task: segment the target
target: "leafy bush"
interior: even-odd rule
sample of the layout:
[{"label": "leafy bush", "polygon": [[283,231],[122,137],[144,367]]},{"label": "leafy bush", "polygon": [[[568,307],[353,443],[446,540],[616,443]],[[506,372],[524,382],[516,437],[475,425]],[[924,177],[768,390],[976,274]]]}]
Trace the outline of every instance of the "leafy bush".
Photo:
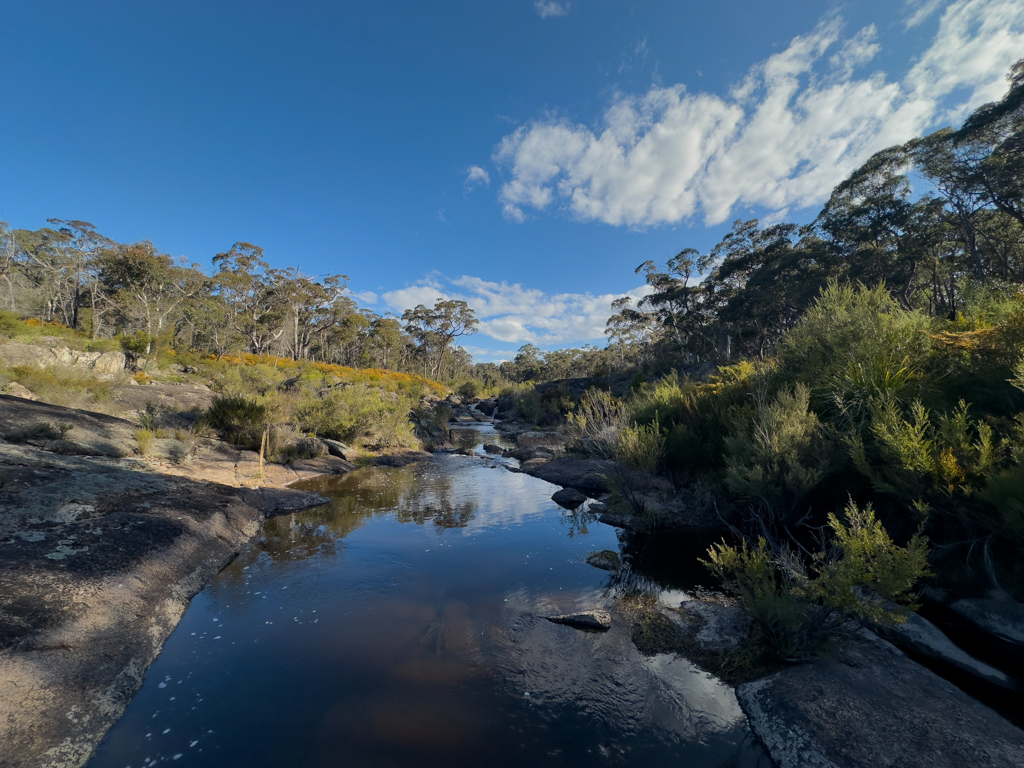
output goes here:
[{"label": "leafy bush", "polygon": [[732,594],[736,595],[751,615],[772,650],[783,661],[809,658],[849,620],[901,623],[914,608],[914,588],[918,580],[928,574],[926,538],[916,534],[904,549],[895,545],[869,505],[862,509],[852,502],[845,509],[842,519],[831,513],[827,519],[834,538],[830,551],[818,553],[808,565],[788,548],[770,546],[763,537],[752,547],[744,540],[738,549],[723,542],[712,546],[704,563]]},{"label": "leafy bush", "polygon": [[573,411],[567,413],[566,422],[561,429],[569,448],[584,454],[609,458],[614,454],[619,444],[621,431],[629,425],[626,407],[608,392],[594,388],[586,391]]},{"label": "leafy bush", "polygon": [[856,423],[865,418],[872,402],[881,399],[902,400],[922,375],[931,346],[931,321],[923,312],[903,310],[882,284],[872,288],[831,283],[796,326],[785,335],[780,344],[779,357],[781,369],[785,375],[809,386],[821,397],[824,406],[834,406]]},{"label": "leafy bush", "polygon": [[460,385],[456,392],[464,399],[469,399],[477,397],[480,391],[480,386],[478,382],[470,380]]},{"label": "leafy bush", "polygon": [[266,406],[248,398],[240,397],[215,397],[210,407],[202,418],[204,422],[219,433],[222,438],[237,446],[255,450],[259,449],[268,422]]},{"label": "leafy bush", "polygon": [[138,453],[142,456],[147,456],[151,453],[155,440],[155,436],[153,432],[147,429],[136,430],[134,434],[136,440]]},{"label": "leafy bush", "polygon": [[627,425],[620,430],[613,457],[618,461],[617,469],[607,478],[614,500],[625,502],[633,513],[642,516],[647,515],[650,503],[657,489],[656,476],[664,458],[665,439],[661,432],[659,423],[648,425]]},{"label": "leafy bush", "polygon": [[726,439],[726,484],[734,493],[792,521],[792,515],[797,512],[806,494],[822,480],[828,470],[828,457],[819,420],[809,409],[810,391],[805,385],[797,384],[792,391],[783,390],[770,400],[764,387],[756,393],[754,417],[748,420],[738,420],[732,433]]}]

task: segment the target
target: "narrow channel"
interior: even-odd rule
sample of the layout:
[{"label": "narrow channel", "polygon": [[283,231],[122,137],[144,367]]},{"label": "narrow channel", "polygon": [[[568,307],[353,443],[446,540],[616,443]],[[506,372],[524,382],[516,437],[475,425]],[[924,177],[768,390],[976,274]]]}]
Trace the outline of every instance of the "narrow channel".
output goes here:
[{"label": "narrow channel", "polygon": [[445,454],[402,468],[371,467],[302,485],[332,498],[330,505],[266,521],[260,538],[196,596],[122,719],[113,727],[90,763],[91,768],[138,768],[164,762],[202,766],[435,766],[616,765],[765,768],[770,763],[754,740],[731,689],[679,657],[639,655],[621,618],[607,633],[587,632],[545,621],[545,616],[611,604],[617,589],[614,577],[585,563],[587,552],[619,549],[632,563],[633,580],[676,601],[696,577],[690,557],[640,541],[621,542],[615,529],[594,521],[585,508],[568,513],[549,499],[558,487],[510,469],[517,462],[484,454],[483,443],[502,443],[501,435],[488,426],[456,430],[461,445],[474,447],[475,456]]}]

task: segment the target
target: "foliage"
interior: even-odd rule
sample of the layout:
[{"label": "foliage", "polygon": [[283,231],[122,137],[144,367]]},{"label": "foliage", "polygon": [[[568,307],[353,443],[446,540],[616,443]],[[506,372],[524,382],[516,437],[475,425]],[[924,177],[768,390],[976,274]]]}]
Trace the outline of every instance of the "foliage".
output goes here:
[{"label": "foliage", "polygon": [[619,445],[621,431],[629,424],[625,405],[608,392],[593,387],[584,393],[576,407],[567,414],[562,430],[569,448],[582,454],[609,458],[614,454]]},{"label": "foliage", "polygon": [[237,446],[258,451],[268,421],[267,406],[245,397],[229,397],[219,396],[215,398],[203,417],[203,421],[220,434],[222,438]]},{"label": "foliage", "polygon": [[711,545],[705,564],[740,601],[749,612],[778,658],[793,661],[811,656],[849,620],[901,623],[913,606],[915,582],[928,574],[927,540],[916,534],[904,549],[895,545],[869,505],[862,509],[850,501],[841,518],[831,513],[827,519],[834,538],[830,550],[817,553],[808,564],[788,548],[772,548],[762,536],[754,546],[744,540],[739,548],[723,543]]},{"label": "foliage", "polygon": [[800,506],[809,491],[821,482],[829,471],[829,453],[817,415],[809,411],[810,389],[799,382],[792,390],[783,389],[773,398],[769,398],[766,387],[762,385],[755,393],[755,412],[750,419],[738,419],[733,432],[725,439],[726,461],[725,484],[738,496],[782,516],[791,523],[801,513]]},{"label": "foliage", "polygon": [[146,429],[139,429],[133,434],[136,440],[138,453],[142,456],[148,456],[152,451],[156,437],[153,431]]},{"label": "foliage", "polygon": [[665,448],[665,439],[656,420],[652,425],[626,425],[619,430],[618,438],[613,455],[617,462],[616,468],[608,478],[613,502],[624,502],[633,514],[647,516],[651,501],[658,488],[655,476],[663,461]]}]

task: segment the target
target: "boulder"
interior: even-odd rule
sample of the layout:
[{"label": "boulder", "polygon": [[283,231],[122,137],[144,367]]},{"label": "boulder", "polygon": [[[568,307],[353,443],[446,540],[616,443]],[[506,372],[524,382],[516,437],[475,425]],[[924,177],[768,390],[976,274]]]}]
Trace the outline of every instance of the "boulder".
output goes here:
[{"label": "boulder", "polygon": [[11,341],[0,346],[0,359],[9,367],[34,367],[43,368],[54,364],[58,361],[48,348]]},{"label": "boulder", "polygon": [[868,631],[860,630],[853,640],[825,659],[788,667],[768,677],[738,686],[736,694],[756,734],[779,768],[891,766],[914,768],[1006,767],[1024,765],[1024,733],[993,711]]},{"label": "boulder", "polygon": [[590,565],[600,569],[614,572],[619,570],[621,566],[621,561],[618,553],[611,550],[603,550],[588,553],[586,557],[586,562]]},{"label": "boulder", "polygon": [[532,458],[521,463],[521,470],[529,474],[533,474],[533,470],[537,469],[545,464],[549,462],[549,460],[544,458]]},{"label": "boulder", "polygon": [[358,454],[355,450],[343,443],[337,440],[321,438],[321,442],[325,445],[329,454],[336,457],[350,462],[354,461]]},{"label": "boulder", "polygon": [[563,488],[552,495],[551,499],[561,506],[571,510],[577,509],[589,498],[581,492],[573,488]]},{"label": "boulder", "polygon": [[41,399],[33,393],[27,388],[17,382],[13,382],[8,385],[7,392],[8,395],[32,401],[38,401]]},{"label": "boulder", "polygon": [[115,351],[101,353],[92,364],[92,368],[95,372],[105,374],[115,374],[125,370],[126,364],[126,357],[123,352]]},{"label": "boulder", "polygon": [[606,476],[614,471],[616,463],[609,460],[565,458],[548,461],[544,461],[537,459],[526,462],[522,467],[523,471],[536,477],[564,487],[572,487],[587,492],[603,493],[609,490]]},{"label": "boulder", "polygon": [[608,630],[611,626],[611,616],[608,611],[599,609],[582,612],[547,617],[549,621],[556,623],[568,625],[577,628],[603,630]]},{"label": "boulder", "polygon": [[504,449],[500,446],[493,444],[484,444],[483,447],[484,451],[489,454],[495,454],[504,455]]}]

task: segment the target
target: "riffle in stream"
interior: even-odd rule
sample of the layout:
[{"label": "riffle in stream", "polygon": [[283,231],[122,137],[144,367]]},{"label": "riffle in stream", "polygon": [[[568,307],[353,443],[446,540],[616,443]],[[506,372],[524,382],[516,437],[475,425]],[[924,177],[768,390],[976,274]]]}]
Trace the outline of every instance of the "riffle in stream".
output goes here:
[{"label": "riffle in stream", "polygon": [[[621,619],[606,633],[582,631],[545,621],[544,616],[609,605],[617,587],[608,574],[585,563],[587,552],[621,548],[615,529],[593,521],[585,508],[569,514],[549,499],[557,486],[502,467],[504,460],[482,455],[482,443],[502,440],[490,427],[458,429],[461,444],[475,446],[479,456],[442,455],[404,468],[364,468],[341,477],[321,478],[301,486],[333,498],[330,505],[267,521],[257,544],[229,565],[193,601],[129,707],[89,764],[91,768],[138,768],[166,762],[199,766],[436,766],[619,765],[764,768],[771,765],[754,740],[731,689],[677,656],[638,654]],[[695,576],[692,546],[633,541],[626,548],[634,579],[676,601]]]}]

